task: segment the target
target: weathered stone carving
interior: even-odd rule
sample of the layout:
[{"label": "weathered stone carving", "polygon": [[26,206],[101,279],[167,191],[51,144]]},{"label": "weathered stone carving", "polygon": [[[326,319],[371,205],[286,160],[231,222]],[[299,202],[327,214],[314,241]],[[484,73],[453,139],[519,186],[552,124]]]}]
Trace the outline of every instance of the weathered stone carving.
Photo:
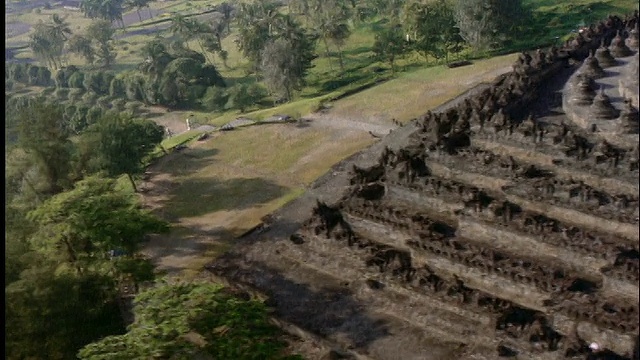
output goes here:
[{"label": "weathered stone carving", "polygon": [[598,61],[599,65],[603,68],[611,67],[617,65],[617,61],[611,54],[608,48],[604,45],[604,41],[603,41],[601,46],[597,49],[595,53],[595,57]]},{"label": "weathered stone carving", "polygon": [[640,120],[638,111],[631,103],[630,99],[625,99],[625,105],[623,109],[620,113],[619,122],[620,132],[626,134],[638,134],[640,125],[639,122]]},{"label": "weathered stone carving", "polygon": [[634,49],[638,49],[639,45],[639,32],[638,23],[636,20],[635,27],[629,32],[629,36],[626,40],[626,45],[630,48]]},{"label": "weathered stone carving", "polygon": [[612,41],[610,46],[610,50],[612,55],[617,58],[622,57],[626,57],[632,55],[632,50],[625,44],[625,40],[621,35],[620,31],[618,31],[617,35]]},{"label": "weathered stone carving", "polygon": [[596,95],[595,88],[596,90],[596,84],[593,78],[585,74],[578,74],[576,77],[577,84],[575,86],[575,90],[572,97],[569,100],[570,103],[583,106],[591,105]]},{"label": "weathered stone carving", "polygon": [[614,119],[618,117],[619,113],[617,109],[612,105],[610,100],[608,96],[604,93],[604,88],[601,88],[598,94],[594,97],[593,102],[590,108],[590,114],[592,118],[596,120],[603,119]]},{"label": "weathered stone carving", "polygon": [[585,60],[582,68],[582,72],[587,75],[594,79],[597,79],[605,76],[605,73],[603,69],[599,64],[598,59],[594,55],[594,53],[590,53],[590,54]]}]

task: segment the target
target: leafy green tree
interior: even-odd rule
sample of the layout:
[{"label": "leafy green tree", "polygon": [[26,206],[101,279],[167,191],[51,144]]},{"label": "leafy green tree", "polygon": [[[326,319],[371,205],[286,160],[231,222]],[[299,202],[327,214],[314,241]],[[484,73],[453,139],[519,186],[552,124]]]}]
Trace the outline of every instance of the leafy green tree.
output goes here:
[{"label": "leafy green tree", "polygon": [[39,67],[38,70],[38,76],[37,85],[44,86],[51,86],[53,82],[52,81],[51,72],[48,68],[44,67]]},{"label": "leafy green tree", "polygon": [[228,99],[227,103],[225,107],[228,109],[237,109],[244,113],[246,109],[255,104],[249,93],[247,85],[243,84],[238,84],[228,89]]},{"label": "leafy green tree", "polygon": [[95,135],[94,142],[97,152],[96,156],[100,159],[100,169],[105,171],[111,176],[127,175],[135,192],[137,190],[133,176],[144,171],[145,166],[144,159],[163,141],[164,133],[163,127],[150,120],[142,120],[123,115],[107,116],[102,117],[89,131]]},{"label": "leafy green tree", "polygon": [[174,56],[170,54],[164,42],[160,39],[155,39],[144,45],[141,51],[141,55],[143,56],[144,60],[139,66],[140,71],[151,78],[154,82],[158,80],[166,67],[171,61],[175,60]]},{"label": "leafy green tree", "polygon": [[393,25],[382,30],[375,35],[375,39],[373,47],[373,51],[379,60],[389,63],[393,73],[395,73],[395,60],[407,53],[409,48],[405,39],[404,33],[400,25]]},{"label": "leafy green tree", "polygon": [[48,86],[51,82],[51,73],[48,68],[42,66],[38,66],[30,64],[26,64],[26,74],[27,76],[26,83],[30,85],[39,86]]},{"label": "leafy green tree", "polygon": [[202,64],[191,58],[177,58],[167,65],[163,73],[163,81],[160,89],[164,103],[172,107],[190,107],[196,100],[192,95],[191,89],[202,73]]},{"label": "leafy green tree", "polygon": [[80,348],[107,335],[122,333],[124,329],[115,299],[114,282],[110,277],[91,274],[80,276],[68,273],[56,273],[55,268],[48,259],[40,257],[31,258],[33,266],[22,272],[19,280],[8,285],[5,289],[5,355],[7,359],[49,359],[56,360],[73,359]]},{"label": "leafy green tree", "polygon": [[428,2],[424,2],[417,0],[413,0],[406,3],[404,14],[404,27],[414,49],[425,57],[431,56],[436,59],[448,58],[450,52],[456,52],[460,51],[460,46],[463,41],[459,34],[459,30],[456,26],[453,7],[447,0],[439,0]]},{"label": "leafy green tree", "polygon": [[224,110],[225,105],[228,101],[228,97],[227,93],[225,89],[217,86],[209,86],[204,95],[200,100],[201,106],[208,111],[220,111]]},{"label": "leafy green tree", "polygon": [[131,256],[137,252],[145,236],[150,233],[164,232],[168,229],[166,224],[147,212],[139,208],[133,196],[117,190],[115,180],[92,176],[77,182],[72,190],[61,193],[47,200],[39,207],[28,215],[39,227],[32,239],[34,248],[42,252],[52,259],[59,259],[62,267],[67,266],[82,274],[88,271],[112,273],[109,268],[112,263],[109,257],[109,250],[119,249]]},{"label": "leafy green tree", "polygon": [[116,31],[112,28],[110,20],[94,20],[87,28],[87,37],[95,44],[94,53],[97,58],[97,62],[107,69],[115,61],[116,53],[113,44],[113,37]]},{"label": "leafy green tree", "polygon": [[85,89],[84,83],[85,77],[85,73],[78,71],[77,71],[70,76],[68,80],[68,85],[70,88],[81,89]]},{"label": "leafy green tree", "polygon": [[[167,224],[140,208],[134,195],[117,190],[116,181],[93,176],[77,182],[72,190],[58,194],[46,200],[25,216],[23,212],[12,212],[13,216],[7,218],[12,225],[10,247],[13,255],[19,256],[22,264],[13,263],[9,269],[22,268],[18,276],[13,269],[12,281],[5,289],[5,342],[7,358],[73,359],[80,348],[107,335],[124,333],[124,328],[117,304],[118,280],[124,277],[149,280],[152,276],[149,263],[132,256],[138,249],[146,234],[167,231]],[[112,259],[108,253],[113,249],[124,250],[125,256]],[[19,241],[18,237],[25,237],[28,241]],[[15,229],[22,228],[26,236]]]},{"label": "leafy green tree", "polygon": [[222,76],[214,65],[209,64],[202,66],[202,68],[198,78],[197,78],[196,82],[201,85],[208,86],[226,87],[226,84]]},{"label": "leafy green tree", "polygon": [[122,98],[126,97],[126,93],[124,81],[122,77],[120,76],[115,76],[111,81],[109,85],[109,95],[113,97]]},{"label": "leafy green tree", "polygon": [[10,79],[16,82],[22,83],[26,83],[28,81],[27,68],[26,69],[27,64],[19,63],[12,63],[8,65],[10,70],[4,75],[6,76],[8,75]]},{"label": "leafy green tree", "polygon": [[511,36],[518,23],[522,23],[528,19],[529,15],[522,5],[522,0],[507,0],[503,1],[495,0],[457,0],[455,6],[455,16],[457,25],[460,30],[460,34],[464,40],[476,50],[486,50],[492,47],[498,47]]},{"label": "leafy green tree", "polygon": [[64,46],[71,32],[68,23],[62,18],[56,14],[51,17],[50,21],[46,22],[39,21],[34,27],[34,30],[30,36],[29,46],[35,55],[51,69],[59,69],[62,65],[62,58]]},{"label": "leafy green tree", "polygon": [[103,94],[108,93],[109,83],[104,84],[104,79],[101,72],[97,71],[93,71],[84,73],[83,86],[87,91],[91,91],[95,94]]},{"label": "leafy green tree", "polygon": [[55,75],[54,81],[57,88],[68,88],[69,86],[68,82],[70,77],[76,72],[80,71],[75,65],[69,65],[71,66],[64,67],[58,70]]},{"label": "leafy green tree", "polygon": [[129,72],[124,75],[123,80],[127,99],[131,101],[140,101],[145,99],[145,85],[146,81],[143,75],[136,72]]},{"label": "leafy green tree", "polygon": [[75,53],[83,57],[87,64],[92,65],[95,61],[96,54],[95,53],[95,49],[93,48],[91,39],[81,35],[74,35],[69,41],[68,46],[68,50],[73,53]]},{"label": "leafy green tree", "polygon": [[108,358],[136,359],[169,358],[192,359],[197,357],[220,359],[259,359],[270,360],[299,359],[299,357],[282,355],[286,344],[278,339],[279,330],[268,321],[269,315],[264,304],[255,300],[241,300],[221,286],[206,282],[191,282],[193,283],[160,284],[139,294],[135,301],[135,321],[124,335],[111,336],[89,345],[79,351],[78,357],[83,360],[94,360]]},{"label": "leafy green tree", "polygon": [[54,194],[59,192],[70,185],[68,177],[69,169],[69,163],[72,151],[72,144],[69,139],[69,130],[64,120],[62,108],[56,105],[48,104],[40,99],[35,99],[30,102],[17,113],[18,135],[18,145],[33,159],[33,163],[38,165],[47,180],[47,194]]}]

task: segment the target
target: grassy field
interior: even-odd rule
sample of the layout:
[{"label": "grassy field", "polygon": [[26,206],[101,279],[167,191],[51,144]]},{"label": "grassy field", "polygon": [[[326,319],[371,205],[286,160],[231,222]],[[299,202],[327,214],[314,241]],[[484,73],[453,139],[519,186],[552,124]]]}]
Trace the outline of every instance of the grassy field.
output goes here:
[{"label": "grassy field", "polygon": [[[179,269],[182,273],[193,274],[207,261],[233,243],[234,239],[260,223],[263,217],[301,195],[305,190],[306,186],[328,170],[333,164],[371,144],[373,139],[367,134],[352,134],[335,143],[331,140],[337,135],[329,129],[318,129],[299,127],[295,124],[272,124],[242,128],[229,132],[215,132],[205,141],[191,141],[186,149],[161,158],[149,168],[153,175],[150,183],[142,183],[140,187],[145,189],[144,201],[160,215],[171,222],[176,230],[170,234],[155,240],[153,252],[162,270]],[[188,140],[190,133],[164,141],[169,146],[169,141]]]},{"label": "grassy field", "polygon": [[482,60],[475,61],[472,65],[450,69],[442,65],[404,73],[394,79],[335,102],[332,106],[332,113],[344,116],[357,116],[363,118],[378,118],[389,124],[393,118],[399,121],[404,122],[421,115],[428,109],[433,108],[465,92],[474,83],[492,81],[497,75],[496,71],[510,68],[517,58],[517,54],[510,54]]}]

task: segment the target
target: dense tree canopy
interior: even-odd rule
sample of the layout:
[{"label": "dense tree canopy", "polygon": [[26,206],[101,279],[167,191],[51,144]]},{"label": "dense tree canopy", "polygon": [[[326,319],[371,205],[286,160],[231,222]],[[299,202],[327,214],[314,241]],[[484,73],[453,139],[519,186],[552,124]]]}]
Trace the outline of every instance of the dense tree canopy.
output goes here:
[{"label": "dense tree canopy", "polygon": [[109,250],[118,249],[130,255],[135,254],[145,234],[166,231],[166,225],[138,207],[132,196],[116,190],[114,181],[93,176],[77,182],[72,190],[54,196],[28,215],[38,228],[32,239],[33,248],[43,252],[51,258],[60,259],[60,263],[72,265],[79,273],[96,266],[102,266],[104,261],[109,260]]},{"label": "dense tree canopy", "polygon": [[512,35],[511,32],[517,24],[526,20],[527,14],[522,4],[522,0],[457,0],[455,6],[455,16],[457,25],[464,40],[476,50],[484,50],[493,47],[497,47]]},{"label": "dense tree canopy", "polygon": [[[5,204],[5,210],[13,215],[12,228],[6,231],[5,245],[18,260],[12,259],[4,268],[13,271],[5,288],[5,341],[7,358],[14,359],[32,358],[61,359],[74,358],[79,348],[104,336],[123,332],[124,328],[116,300],[118,295],[118,281],[124,277],[145,280],[149,279],[148,273],[141,277],[142,263],[132,255],[137,249],[146,234],[167,231],[167,225],[139,207],[133,195],[117,190],[115,180],[90,177],[77,183],[73,189],[50,197],[25,216]],[[113,249],[123,250],[125,257],[110,259],[109,251]]]},{"label": "dense tree canopy", "polygon": [[456,52],[460,51],[463,40],[456,25],[454,15],[454,9],[448,0],[439,0],[427,2],[426,3],[418,0],[410,0],[405,4],[404,19],[403,25],[413,49],[422,54],[424,57],[431,56],[436,59],[447,58],[450,52]]},{"label": "dense tree canopy", "polygon": [[83,348],[79,353],[79,358],[84,360],[111,359],[191,359],[199,357],[218,359],[254,359],[258,360],[295,359],[300,358],[281,354],[286,344],[279,340],[277,328],[269,323],[266,307],[260,302],[253,300],[241,300],[219,285],[203,282],[160,284],[139,294],[135,301],[135,321],[124,335],[111,336]]},{"label": "dense tree canopy", "polygon": [[383,29],[375,35],[375,41],[373,47],[373,51],[379,60],[388,62],[393,72],[395,72],[395,60],[408,52],[409,48],[404,32],[400,25],[391,25],[391,26]]}]

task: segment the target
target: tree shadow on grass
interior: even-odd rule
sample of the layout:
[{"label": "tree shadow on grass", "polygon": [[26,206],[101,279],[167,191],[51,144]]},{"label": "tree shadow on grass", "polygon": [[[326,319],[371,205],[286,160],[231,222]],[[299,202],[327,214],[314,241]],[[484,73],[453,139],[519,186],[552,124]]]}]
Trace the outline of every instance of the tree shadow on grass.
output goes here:
[{"label": "tree shadow on grass", "polygon": [[[143,246],[143,251],[146,255],[155,260],[159,273],[175,273],[187,269],[191,264],[194,258],[199,258],[208,255],[222,254],[230,247],[230,242],[233,237],[229,231],[220,227],[210,230],[205,230],[197,228],[176,226],[172,228],[170,234],[155,235],[150,237],[149,242]],[[179,261],[182,257],[183,261]]]},{"label": "tree shadow on grass", "polygon": [[285,195],[290,190],[271,181],[260,178],[239,178],[223,180],[212,178],[197,178],[195,179],[188,179],[174,186],[170,193],[169,198],[164,205],[167,212],[177,217],[195,217],[222,210],[240,210],[267,203]]},{"label": "tree shadow on grass", "polygon": [[[148,170],[154,173],[168,173],[174,176],[184,176],[196,172],[200,169],[211,164],[215,160],[214,156],[218,154],[219,150],[215,148],[191,147],[187,143],[187,147],[179,150],[174,148],[170,153],[162,157],[158,158]],[[185,142],[189,138],[184,138]]]}]

